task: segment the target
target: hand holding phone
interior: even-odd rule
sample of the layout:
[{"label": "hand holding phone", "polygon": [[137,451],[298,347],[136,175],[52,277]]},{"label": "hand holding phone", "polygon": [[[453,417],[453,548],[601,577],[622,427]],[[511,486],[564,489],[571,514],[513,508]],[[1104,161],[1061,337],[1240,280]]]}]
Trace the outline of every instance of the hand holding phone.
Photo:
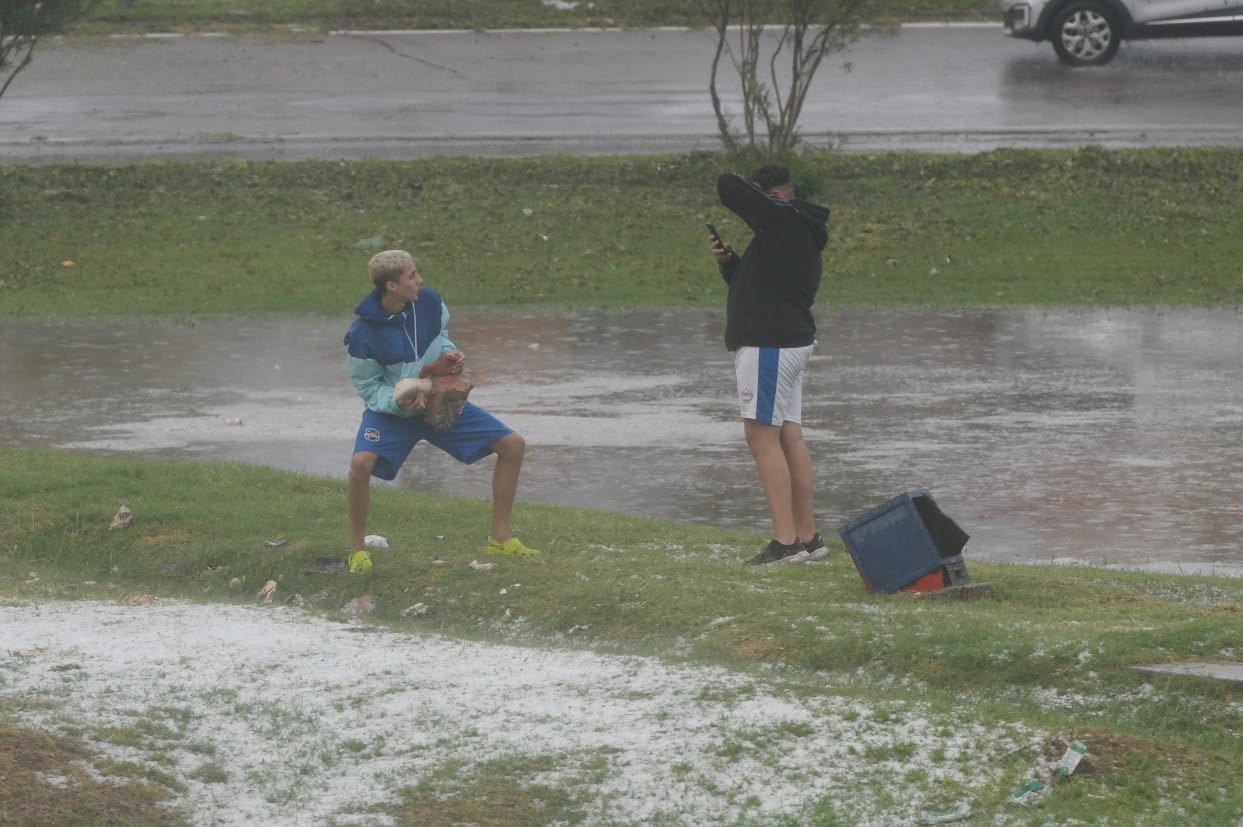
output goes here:
[{"label": "hand holding phone", "polygon": [[712,254],[719,264],[723,265],[736,257],[736,255],[730,246],[724,242],[716,228],[712,223],[704,223],[707,229],[713,242],[713,247]]}]

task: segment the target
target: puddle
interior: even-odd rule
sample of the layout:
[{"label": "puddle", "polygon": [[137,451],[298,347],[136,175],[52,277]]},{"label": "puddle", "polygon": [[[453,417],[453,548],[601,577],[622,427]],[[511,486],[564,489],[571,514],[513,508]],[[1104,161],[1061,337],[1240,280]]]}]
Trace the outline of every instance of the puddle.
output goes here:
[{"label": "puddle", "polygon": [[[811,366],[803,420],[818,474],[817,511],[826,534],[905,490],[929,488],[943,510],[972,535],[966,559],[1074,562],[1188,572],[1243,573],[1243,326],[1238,312],[1213,310],[981,311],[821,310],[821,339]],[[525,434],[530,447],[519,498],[767,532],[766,511],[735,412],[730,355],[722,348],[720,310],[594,312],[569,315],[484,313],[455,307],[453,337],[469,356],[477,400]],[[347,317],[175,322],[122,320],[0,321],[0,444],[253,463],[344,479],[360,404],[346,377],[341,341]],[[487,498],[491,463],[466,469],[421,445],[394,486]],[[382,513],[372,527],[384,534]]]}]

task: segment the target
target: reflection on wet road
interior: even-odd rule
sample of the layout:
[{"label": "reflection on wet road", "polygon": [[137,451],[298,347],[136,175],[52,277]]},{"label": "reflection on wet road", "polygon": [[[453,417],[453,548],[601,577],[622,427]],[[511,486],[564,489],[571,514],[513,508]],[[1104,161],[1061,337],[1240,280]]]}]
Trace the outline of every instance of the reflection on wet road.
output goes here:
[{"label": "reflection on wet road", "polygon": [[[941,507],[971,534],[967,558],[1036,561],[1060,559],[1188,571],[1243,572],[1243,326],[1238,312],[1201,310],[973,311],[822,310],[821,335],[808,380],[804,424],[818,472],[817,510],[825,533],[907,489],[930,488]],[[520,498],[768,532],[766,513],[734,407],[731,359],[721,342],[718,310],[597,312],[570,316],[482,313],[459,307],[452,326],[454,338],[470,358],[478,400],[525,434],[530,445]],[[346,378],[340,340],[348,320],[309,318],[271,321],[119,322],[0,321],[0,442],[256,463],[344,479],[360,404]],[[395,485],[486,498],[491,462],[465,469],[422,445]],[[376,515],[372,530],[384,533],[383,515]]]}]

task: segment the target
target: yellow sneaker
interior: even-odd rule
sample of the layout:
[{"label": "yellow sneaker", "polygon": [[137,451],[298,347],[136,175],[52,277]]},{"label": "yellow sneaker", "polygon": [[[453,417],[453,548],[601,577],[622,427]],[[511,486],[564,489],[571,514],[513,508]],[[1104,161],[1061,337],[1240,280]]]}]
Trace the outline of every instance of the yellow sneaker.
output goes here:
[{"label": "yellow sneaker", "polygon": [[369,553],[364,550],[359,550],[351,554],[348,559],[348,567],[350,572],[357,574],[366,573],[372,570],[372,560]]},{"label": "yellow sneaker", "polygon": [[495,554],[528,557],[537,556],[541,554],[539,550],[528,548],[516,537],[502,543],[489,536],[487,546],[482,550],[488,554]]}]

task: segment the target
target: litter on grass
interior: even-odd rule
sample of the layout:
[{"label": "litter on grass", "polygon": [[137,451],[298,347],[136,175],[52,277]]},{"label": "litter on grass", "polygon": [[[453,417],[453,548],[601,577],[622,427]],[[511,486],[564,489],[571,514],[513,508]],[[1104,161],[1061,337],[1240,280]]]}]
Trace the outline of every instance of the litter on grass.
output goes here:
[{"label": "litter on grass", "polygon": [[1059,776],[1067,777],[1074,773],[1076,769],[1087,755],[1087,747],[1078,741],[1072,741],[1067,748],[1065,752],[1056,765],[1056,771]]},{"label": "litter on grass", "polygon": [[122,504],[113,519],[110,526],[110,530],[121,529],[128,527],[133,522],[134,516],[132,512],[126,505]]}]

